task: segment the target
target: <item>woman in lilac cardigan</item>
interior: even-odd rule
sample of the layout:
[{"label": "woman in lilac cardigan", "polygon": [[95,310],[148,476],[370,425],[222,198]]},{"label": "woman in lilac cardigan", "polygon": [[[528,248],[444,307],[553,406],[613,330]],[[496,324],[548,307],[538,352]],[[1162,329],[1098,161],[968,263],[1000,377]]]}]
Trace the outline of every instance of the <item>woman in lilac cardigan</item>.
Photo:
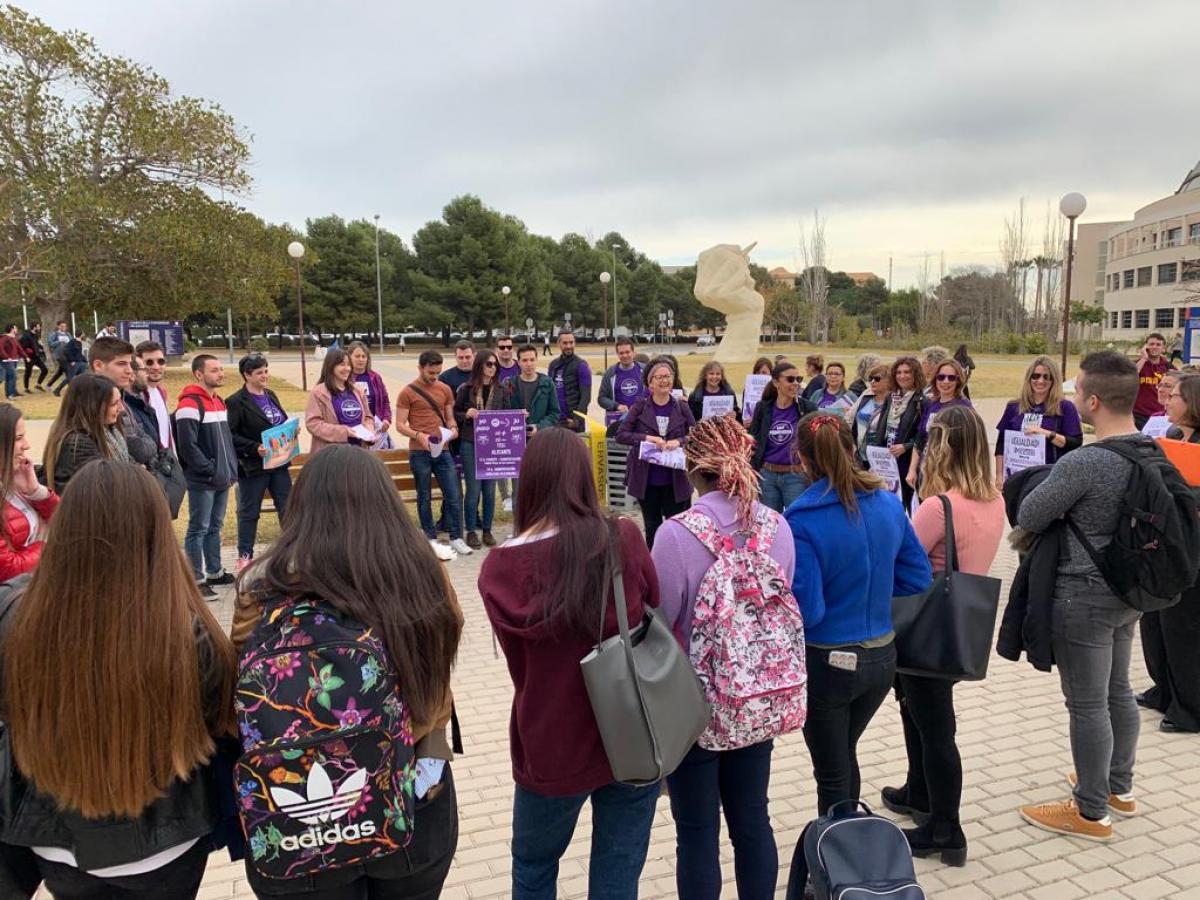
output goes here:
[{"label": "woman in lilac cardigan", "polygon": [[617,442],[630,446],[626,471],[626,488],[629,495],[637,499],[642,510],[647,544],[652,547],[655,533],[664,520],[688,508],[692,489],[684,470],[649,462],[640,458],[640,447],[644,441],[664,451],[676,450],[682,447],[695,421],[686,401],[671,395],[676,375],[668,360],[661,358],[652,362],[646,369],[643,377],[649,393],[635,401],[620,424],[616,437]]},{"label": "woman in lilac cardigan", "polygon": [[393,419],[388,392],[383,379],[371,366],[371,355],[366,343],[359,341],[352,341],[347,348],[352,369],[352,379],[366,396],[371,414],[375,421],[375,427],[379,438],[372,448],[377,450],[390,449],[394,446],[389,432]]}]

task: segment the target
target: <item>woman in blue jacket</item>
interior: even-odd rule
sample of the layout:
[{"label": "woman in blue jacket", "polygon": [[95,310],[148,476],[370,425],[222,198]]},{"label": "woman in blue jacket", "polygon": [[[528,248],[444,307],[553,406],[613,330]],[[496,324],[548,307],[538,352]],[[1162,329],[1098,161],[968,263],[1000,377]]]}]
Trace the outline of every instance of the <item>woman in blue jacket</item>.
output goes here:
[{"label": "woman in blue jacket", "polygon": [[804,730],[818,788],[818,809],[823,815],[834,803],[860,797],[860,776],[856,753],[856,743],[893,684],[896,660],[891,612],[891,597],[916,594],[928,589],[932,579],[930,563],[896,495],[888,492],[879,478],[855,465],[851,430],[840,416],[817,412],[806,415],[796,427],[795,454],[813,484],[784,512],[796,545],[793,590],[801,608],[807,640],[808,715]]}]

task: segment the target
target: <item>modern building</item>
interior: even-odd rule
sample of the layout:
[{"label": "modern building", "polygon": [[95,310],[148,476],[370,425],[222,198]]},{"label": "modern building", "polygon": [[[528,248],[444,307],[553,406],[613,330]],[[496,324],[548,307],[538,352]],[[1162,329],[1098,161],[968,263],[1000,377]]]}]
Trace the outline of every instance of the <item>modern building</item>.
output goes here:
[{"label": "modern building", "polygon": [[[1164,333],[1168,338],[1183,331],[1186,305],[1200,305],[1200,166],[1200,162],[1188,174],[1176,192],[1137,211],[1132,221],[1117,223],[1109,228],[1104,265],[1104,306],[1107,316],[1104,326],[1104,338],[1110,340],[1139,340],[1152,330]],[[1085,276],[1084,260],[1077,254],[1076,277]],[[1073,299],[1082,295],[1072,287]]]}]

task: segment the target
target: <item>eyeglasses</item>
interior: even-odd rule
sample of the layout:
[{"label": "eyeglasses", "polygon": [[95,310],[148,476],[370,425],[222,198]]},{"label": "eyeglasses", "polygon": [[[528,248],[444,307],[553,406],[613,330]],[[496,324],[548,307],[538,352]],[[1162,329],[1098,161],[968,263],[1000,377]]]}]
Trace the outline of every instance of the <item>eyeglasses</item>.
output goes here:
[{"label": "eyeglasses", "polygon": [[949,383],[958,381],[958,376],[955,374],[938,374],[935,379],[939,382],[945,382]]},{"label": "eyeglasses", "polygon": [[1045,381],[1049,382],[1053,380],[1051,374],[1035,373],[1029,376],[1030,382],[1041,381]]},{"label": "eyeglasses", "polygon": [[792,384],[803,382],[803,376],[791,375],[784,375],[779,377],[781,381]]},{"label": "eyeglasses", "polygon": [[152,358],[141,360],[144,367],[161,367],[165,365],[165,359],[161,358]]}]

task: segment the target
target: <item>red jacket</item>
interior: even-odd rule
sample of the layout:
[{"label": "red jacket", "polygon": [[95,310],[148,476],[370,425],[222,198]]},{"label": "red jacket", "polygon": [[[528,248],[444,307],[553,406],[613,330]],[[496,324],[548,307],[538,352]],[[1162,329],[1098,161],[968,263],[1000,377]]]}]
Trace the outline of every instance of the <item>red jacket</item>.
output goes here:
[{"label": "red jacket", "polygon": [[24,359],[24,355],[17,339],[9,334],[2,334],[0,337],[0,360],[9,361]]},{"label": "red jacket", "polygon": [[[0,541],[0,581],[5,581],[32,570],[38,564],[43,546],[43,541],[37,541],[26,547],[30,534],[29,522],[20,509],[10,502],[4,502],[3,514],[4,540]],[[49,492],[46,498],[29,502],[43,521],[49,521],[59,502],[59,496],[53,492]]]},{"label": "red jacket", "polygon": [[[543,596],[535,587],[564,563],[552,557],[553,537],[522,544],[498,547],[487,556],[479,577],[479,589],[488,615],[504,653],[515,690],[510,722],[510,747],[514,781],[529,790],[545,796],[562,796],[589,792],[613,782],[613,776],[593,714],[580,668],[580,660],[592,650],[598,635],[561,636],[553,633],[542,617]],[[641,620],[646,606],[658,607],[658,579],[642,533],[630,519],[620,520],[622,565],[630,627]],[[605,637],[618,631],[610,586]]]}]

